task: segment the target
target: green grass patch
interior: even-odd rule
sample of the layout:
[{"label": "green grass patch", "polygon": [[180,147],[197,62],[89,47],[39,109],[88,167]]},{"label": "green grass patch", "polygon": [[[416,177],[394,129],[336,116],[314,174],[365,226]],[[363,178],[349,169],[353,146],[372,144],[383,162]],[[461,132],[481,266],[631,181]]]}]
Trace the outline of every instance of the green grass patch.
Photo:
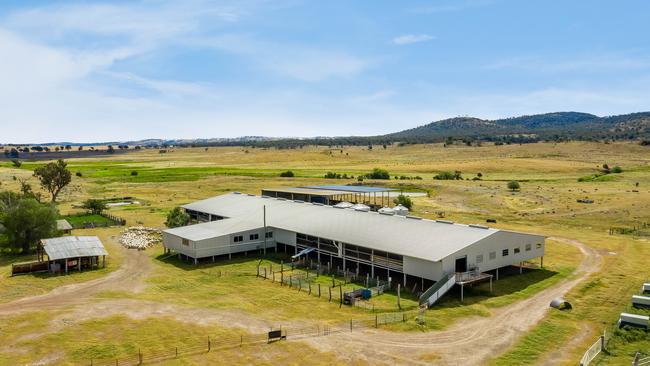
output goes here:
[{"label": "green grass patch", "polygon": [[61,219],[64,219],[70,223],[74,227],[83,227],[84,223],[97,223],[107,225],[111,225],[115,223],[111,219],[95,214],[83,213],[79,213],[81,214],[76,214],[72,215],[62,216]]}]

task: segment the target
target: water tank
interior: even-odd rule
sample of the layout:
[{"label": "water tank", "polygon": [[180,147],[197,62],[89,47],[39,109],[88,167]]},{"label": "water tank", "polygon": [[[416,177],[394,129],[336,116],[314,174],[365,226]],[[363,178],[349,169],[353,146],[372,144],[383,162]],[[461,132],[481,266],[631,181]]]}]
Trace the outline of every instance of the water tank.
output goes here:
[{"label": "water tank", "polygon": [[378,211],[380,214],[393,215],[395,214],[395,210],[392,208],[386,207],[384,207],[378,210]]},{"label": "water tank", "polygon": [[370,207],[366,205],[358,203],[350,207],[350,208],[358,211],[362,211],[366,212],[370,211]]},{"label": "water tank", "polygon": [[334,207],[339,208],[349,208],[353,206],[353,204],[349,202],[343,201],[344,202],[340,202],[335,205],[334,206]]},{"label": "water tank", "polygon": [[404,207],[404,206],[400,204],[393,208],[393,209],[396,215],[404,216],[408,215],[409,211],[408,208]]}]

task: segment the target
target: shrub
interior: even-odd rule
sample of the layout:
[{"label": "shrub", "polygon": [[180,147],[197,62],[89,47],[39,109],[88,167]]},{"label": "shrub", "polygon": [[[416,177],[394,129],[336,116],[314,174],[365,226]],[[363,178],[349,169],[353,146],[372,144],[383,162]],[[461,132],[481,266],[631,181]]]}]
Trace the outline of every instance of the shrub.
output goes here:
[{"label": "shrub", "polygon": [[287,171],[280,173],[280,177],[293,177],[295,176],[293,172],[291,170],[287,170]]},{"label": "shrub", "polygon": [[614,166],[611,170],[612,173],[622,173],[623,171],[621,167],[619,166]]},{"label": "shrub", "polygon": [[167,218],[165,224],[168,227],[172,228],[176,227],[185,226],[189,224],[190,220],[190,216],[180,207],[176,207],[168,213]]},{"label": "shrub", "polygon": [[79,172],[77,172],[74,174],[78,177],[82,177],[82,173],[78,171]]},{"label": "shrub", "polygon": [[384,169],[378,168],[374,168],[372,172],[366,174],[366,177],[370,179],[379,179],[386,180],[390,179],[390,175],[388,171]]},{"label": "shrub", "polygon": [[12,165],[17,168],[20,168],[22,166],[22,162],[17,159],[12,159]]},{"label": "shrub", "polygon": [[94,214],[100,214],[105,210],[107,209],[107,206],[105,202],[101,200],[95,199],[89,199],[84,202],[83,207],[88,210]]},{"label": "shrub", "polygon": [[447,171],[443,171],[434,176],[433,179],[438,180],[461,180],[463,179],[460,171],[451,172]]},{"label": "shrub", "polygon": [[410,210],[412,208],[413,204],[411,198],[402,194],[399,194],[394,200],[395,205],[400,204]]},{"label": "shrub", "polygon": [[138,174],[138,172],[134,170],[135,171],[131,171],[131,176],[137,176]]},{"label": "shrub", "polygon": [[515,180],[508,182],[507,187],[509,189],[514,192],[520,189],[520,183],[517,181],[513,181]]}]

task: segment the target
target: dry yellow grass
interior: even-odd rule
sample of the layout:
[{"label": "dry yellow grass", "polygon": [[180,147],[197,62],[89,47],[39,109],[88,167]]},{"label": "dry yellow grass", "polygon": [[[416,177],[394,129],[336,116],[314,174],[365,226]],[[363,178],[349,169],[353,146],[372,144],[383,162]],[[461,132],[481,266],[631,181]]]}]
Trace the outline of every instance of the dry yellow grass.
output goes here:
[{"label": "dry yellow grass", "polygon": [[[573,142],[559,144],[545,143],[522,145],[443,148],[440,144],[382,148],[377,145],[371,152],[364,147],[327,148],[310,147],[294,150],[256,149],[242,147],[175,149],[165,154],[147,150],[100,159],[70,159],[71,170],[83,172],[64,193],[60,207],[62,212],[73,212],[72,204],[91,197],[133,196],[143,205],[110,209],[111,213],[126,218],[130,224],[142,223],[149,226],[162,226],[166,211],[177,205],[234,190],[259,194],[261,187],[332,183],[346,184],[357,180],[327,180],[320,178],[327,171],[357,175],[378,167],[387,168],[392,175],[422,176],[423,180],[407,180],[370,182],[409,190],[418,189],[430,192],[429,197],[415,198],[415,214],[434,218],[442,211],[447,219],[469,223],[483,223],[488,217],[497,219],[496,227],[578,239],[604,254],[604,270],[566,296],[576,307],[571,313],[551,314],[524,339],[495,363],[513,364],[544,359],[546,352],[574,336],[585,327],[594,335],[610,326],[619,312],[626,307],[629,297],[650,274],[647,258],[650,254],[650,244],[647,240],[625,236],[608,236],[607,231],[610,226],[629,226],[650,221],[650,149],[631,143],[599,143]],[[550,244],[546,262],[548,266],[571,268],[580,260],[579,256],[570,249]],[[624,173],[613,175],[609,181],[577,182],[578,177],[594,174],[603,163],[623,166]],[[12,176],[28,178],[36,186],[26,163],[23,170],[0,166],[2,188],[16,189],[17,185]],[[473,178],[479,171],[484,176],[482,181],[435,181],[431,176],[443,170],[461,170],[464,177]],[[566,362],[574,362],[592,339],[588,339],[566,351]],[[522,191],[511,193],[505,186],[508,180],[521,180]],[[455,314],[476,314],[472,307],[487,307],[487,303],[469,304]],[[297,173],[297,178],[279,178],[276,173],[290,169]],[[578,203],[575,199],[587,197],[594,200],[593,204]],[[650,347],[650,340],[640,340],[639,346]],[[628,356],[623,354],[610,361],[621,362]],[[135,179],[127,173],[136,169],[140,174]],[[11,286],[11,280],[2,277],[2,285]],[[280,311],[283,318],[291,311],[289,307]],[[557,332],[558,336],[549,336],[548,332]]]}]

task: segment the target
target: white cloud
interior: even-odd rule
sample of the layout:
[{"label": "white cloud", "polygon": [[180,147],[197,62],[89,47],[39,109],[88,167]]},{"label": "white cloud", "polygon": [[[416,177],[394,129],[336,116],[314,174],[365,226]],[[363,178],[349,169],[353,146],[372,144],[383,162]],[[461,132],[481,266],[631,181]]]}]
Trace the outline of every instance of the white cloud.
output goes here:
[{"label": "white cloud", "polygon": [[392,43],[398,45],[404,45],[416,43],[429,41],[434,39],[436,37],[426,34],[407,34],[396,37],[392,39]]}]

